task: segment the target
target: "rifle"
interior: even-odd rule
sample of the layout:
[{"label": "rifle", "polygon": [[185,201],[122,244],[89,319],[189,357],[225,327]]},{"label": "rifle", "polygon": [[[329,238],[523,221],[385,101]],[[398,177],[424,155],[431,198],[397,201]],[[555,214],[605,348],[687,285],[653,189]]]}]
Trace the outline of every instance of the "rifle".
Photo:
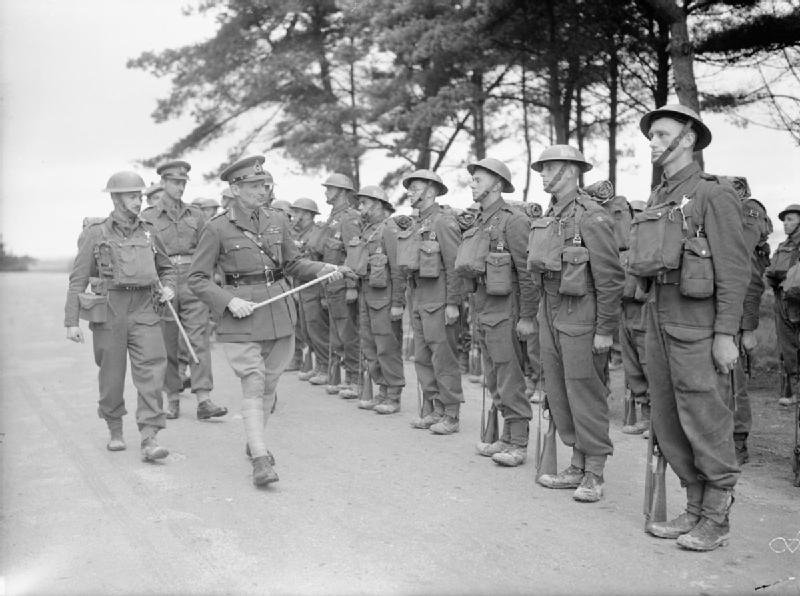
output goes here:
[{"label": "rifle", "polygon": [[[535,476],[535,480],[539,480],[544,475],[557,475],[557,452],[556,429],[554,420],[553,420],[546,395],[539,410],[538,423],[538,428],[534,454],[536,463]],[[543,439],[541,436],[541,423],[543,417],[548,420],[548,428]],[[545,416],[543,412],[547,413]]]},{"label": "rifle", "polygon": [[623,424],[626,426],[632,426],[636,425],[637,421],[636,408],[636,403],[634,398],[632,394],[626,396],[624,403],[624,411]]},{"label": "rifle", "polygon": [[647,463],[645,480],[644,515],[645,519],[644,530],[648,530],[650,523],[666,521],[666,484],[665,480],[666,466],[666,460],[661,452],[651,422],[649,434]]},{"label": "rifle", "polygon": [[476,324],[476,318],[473,307],[470,304],[470,342],[469,361],[468,374],[474,376],[480,376],[482,373],[482,360],[480,350],[477,339]]},{"label": "rifle", "polygon": [[481,426],[481,441],[485,443],[495,443],[499,438],[499,431],[498,410],[494,403],[489,409],[488,420],[486,414],[486,386],[485,381],[482,384],[482,403]]},{"label": "rifle", "polygon": [[794,482],[794,486],[800,487],[800,401],[795,402],[795,416],[794,439],[794,449],[793,453],[794,457],[793,462]]}]

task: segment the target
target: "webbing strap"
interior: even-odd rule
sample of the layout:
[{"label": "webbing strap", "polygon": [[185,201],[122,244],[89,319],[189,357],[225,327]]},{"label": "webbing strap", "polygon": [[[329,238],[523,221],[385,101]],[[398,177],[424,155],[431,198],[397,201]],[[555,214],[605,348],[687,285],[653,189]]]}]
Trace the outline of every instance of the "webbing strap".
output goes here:
[{"label": "webbing strap", "polygon": [[665,150],[654,163],[654,166],[661,167],[664,162],[676,148],[685,135],[691,130],[692,125],[692,121],[687,121],[683,126],[679,133],[672,141]]}]

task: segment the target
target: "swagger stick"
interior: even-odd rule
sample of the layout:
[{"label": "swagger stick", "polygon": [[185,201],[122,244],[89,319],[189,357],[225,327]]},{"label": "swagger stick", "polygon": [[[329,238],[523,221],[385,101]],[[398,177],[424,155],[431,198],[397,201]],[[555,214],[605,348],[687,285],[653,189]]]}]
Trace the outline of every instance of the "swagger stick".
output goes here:
[{"label": "swagger stick", "polygon": [[287,291],[270,298],[253,306],[253,309],[257,309],[283,299],[300,291],[326,280],[338,272],[339,271],[332,271],[324,275],[313,280],[300,285]]}]

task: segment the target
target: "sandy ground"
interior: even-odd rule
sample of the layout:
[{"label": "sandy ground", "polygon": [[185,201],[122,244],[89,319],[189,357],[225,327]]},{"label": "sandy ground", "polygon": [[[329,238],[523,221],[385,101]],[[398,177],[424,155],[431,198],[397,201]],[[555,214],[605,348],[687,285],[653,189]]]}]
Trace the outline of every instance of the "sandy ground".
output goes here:
[{"label": "sandy ground", "polygon": [[[611,429],[616,451],[606,469],[606,497],[597,505],[578,504],[567,491],[550,491],[534,485],[532,461],[517,469],[502,468],[473,453],[480,422],[481,388],[467,382],[460,434],[440,438],[408,427],[416,406],[412,364],[406,366],[408,382],[401,414],[383,418],[286,375],[280,380],[278,408],[268,427],[281,481],[265,491],[252,487],[239,410],[239,387],[219,346],[214,346],[215,400],[232,409],[227,417],[206,423],[195,420],[193,398],[185,393],[182,416],[158,436],[172,452],[163,465],[142,463],[133,415],[125,417],[128,451],[112,453],[105,450],[106,428],[96,414],[96,372],[89,339],[83,346],[66,341],[63,326],[63,301],[67,277],[59,273],[0,274],[0,388],[2,392],[2,594],[258,593],[295,594],[393,593],[400,594],[480,593],[659,594],[800,594],[800,488],[791,487],[789,457],[755,452],[738,485],[730,545],[707,555],[681,551],[674,542],[654,539],[641,531],[646,442],[619,432],[620,375],[615,375],[614,421]],[[674,475],[668,472],[669,515],[679,513],[684,499]],[[129,383],[126,395],[129,410],[135,409],[135,391]],[[561,446],[559,467],[567,461],[567,450]]]}]

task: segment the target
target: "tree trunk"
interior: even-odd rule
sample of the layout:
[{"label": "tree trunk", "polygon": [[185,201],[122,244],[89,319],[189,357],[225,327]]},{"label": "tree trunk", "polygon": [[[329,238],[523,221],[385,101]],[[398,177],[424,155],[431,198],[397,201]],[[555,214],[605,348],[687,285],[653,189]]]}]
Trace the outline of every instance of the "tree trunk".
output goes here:
[{"label": "tree trunk", "polygon": [[527,201],[530,187],[531,174],[532,170],[529,166],[532,162],[532,151],[529,127],[529,120],[527,106],[526,81],[526,69],[523,61],[521,72],[521,94],[523,118],[523,129],[527,160],[526,161],[527,166],[525,169],[526,172],[525,183],[522,199],[525,203]]},{"label": "tree trunk", "polygon": [[560,81],[559,54],[557,46],[557,26],[553,0],[547,0],[546,7],[548,23],[548,38],[549,46],[547,54],[548,94],[549,111],[555,135],[555,143],[560,144],[566,143],[568,138],[569,114],[564,115]]},{"label": "tree trunk", "polygon": [[482,159],[486,157],[486,138],[485,133],[484,110],[485,100],[483,86],[483,73],[481,69],[475,69],[471,77],[471,81],[473,90],[473,107],[472,105],[474,131],[473,136],[474,151],[478,160]]},{"label": "tree trunk", "polygon": [[[576,138],[579,151],[582,153],[584,152],[584,144],[583,123],[582,118],[583,114],[582,93],[582,87],[579,82],[575,87],[575,106]],[[580,186],[584,186],[584,174],[582,170],[579,175],[579,182]]]},{"label": "tree trunk", "polygon": [[356,189],[360,189],[360,169],[358,128],[356,95],[355,58],[355,51],[354,40],[351,36],[350,40],[351,46],[351,53],[349,65],[351,119],[352,149],[352,169],[354,176],[354,181]]},{"label": "tree trunk", "polygon": [[612,35],[610,39],[610,57],[608,65],[609,69],[609,113],[608,158],[608,179],[616,189],[617,149],[616,151],[617,138],[618,114],[619,57],[617,50],[615,37]]}]

